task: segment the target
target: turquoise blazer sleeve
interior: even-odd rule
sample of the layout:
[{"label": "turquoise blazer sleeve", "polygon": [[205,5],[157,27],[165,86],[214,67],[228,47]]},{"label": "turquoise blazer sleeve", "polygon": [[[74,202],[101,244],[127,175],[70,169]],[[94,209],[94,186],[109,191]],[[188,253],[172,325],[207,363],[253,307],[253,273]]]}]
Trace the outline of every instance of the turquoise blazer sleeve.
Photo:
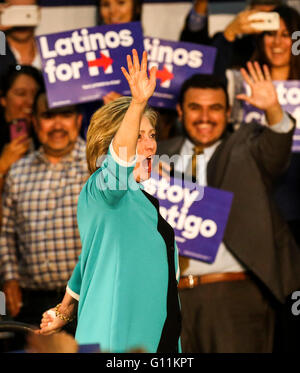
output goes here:
[{"label": "turquoise blazer sleeve", "polygon": [[68,282],[67,288],[67,292],[74,298],[78,300],[79,300],[81,285],[81,279],[82,281],[81,274],[81,255],[80,255],[77,263],[74,269],[71,277]]},{"label": "turquoise blazer sleeve", "polygon": [[119,158],[114,151],[111,143],[107,154],[100,167],[89,179],[89,192],[95,200],[102,199],[110,205],[116,204],[125,194],[129,188],[135,188],[137,191],[139,188],[133,177],[133,172],[136,162],[136,156],[132,162],[126,162]]}]

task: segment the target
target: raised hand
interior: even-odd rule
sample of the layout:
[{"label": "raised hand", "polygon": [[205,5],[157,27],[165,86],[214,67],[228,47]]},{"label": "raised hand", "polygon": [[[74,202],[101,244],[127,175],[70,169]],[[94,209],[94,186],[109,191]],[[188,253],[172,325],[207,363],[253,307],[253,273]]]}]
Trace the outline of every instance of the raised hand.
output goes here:
[{"label": "raised hand", "polygon": [[123,66],[121,69],[124,75],[128,82],[131,91],[132,99],[135,102],[141,104],[147,103],[148,100],[152,95],[155,89],[156,83],[156,67],[152,67],[150,71],[150,75],[148,78],[147,69],[147,54],[145,50],[143,53],[141,64],[140,64],[138,55],[136,50],[134,48],[132,51],[132,59],[130,55],[127,55],[127,60],[128,72]]},{"label": "raised hand", "polygon": [[249,75],[244,68],[241,69],[241,73],[246,83],[250,86],[251,90],[251,97],[244,94],[240,94],[236,96],[239,99],[246,101],[250,104],[260,109],[265,111],[279,104],[276,90],[273,84],[269,69],[265,64],[263,67],[263,73],[260,66],[257,61],[253,63],[249,62],[247,64]]},{"label": "raised hand", "polygon": [[262,71],[260,66],[257,61],[253,63],[249,62],[247,64],[249,75],[244,68],[241,69],[241,73],[246,83],[250,86],[251,90],[251,96],[247,96],[246,94],[240,94],[235,97],[238,99],[243,100],[247,102],[253,106],[261,110],[265,111],[266,116],[268,124],[272,125],[280,122],[283,116],[283,111],[280,105],[275,87],[273,84],[271,76],[269,69],[265,64]]}]

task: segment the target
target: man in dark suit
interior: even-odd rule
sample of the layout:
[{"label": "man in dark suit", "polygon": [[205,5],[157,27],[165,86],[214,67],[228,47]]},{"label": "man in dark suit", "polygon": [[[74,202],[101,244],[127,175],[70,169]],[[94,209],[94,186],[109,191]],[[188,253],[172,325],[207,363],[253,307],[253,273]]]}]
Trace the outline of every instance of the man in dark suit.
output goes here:
[{"label": "man in dark suit", "polygon": [[184,127],[186,137],[177,137],[159,144],[157,153],[171,156],[175,154],[191,156],[193,166],[197,159],[197,168],[190,171],[188,165],[174,163],[174,170],[178,172],[192,172],[200,184],[234,192],[234,198],[224,237],[214,262],[210,264],[203,262],[181,257],[181,276],[179,284],[183,320],[182,341],[183,352],[272,352],[275,330],[275,315],[276,305],[285,302],[286,297],[300,286],[300,252],[272,199],[272,183],[288,164],[295,123],[281,108],[267,67],[262,71],[258,64],[248,63],[248,71],[241,69],[244,78],[251,88],[251,96],[241,95],[237,97],[265,111],[268,126],[262,126],[254,123],[241,125],[235,132],[228,123],[230,113],[226,86],[214,76],[195,75],[185,82],[182,87],[177,110]]}]

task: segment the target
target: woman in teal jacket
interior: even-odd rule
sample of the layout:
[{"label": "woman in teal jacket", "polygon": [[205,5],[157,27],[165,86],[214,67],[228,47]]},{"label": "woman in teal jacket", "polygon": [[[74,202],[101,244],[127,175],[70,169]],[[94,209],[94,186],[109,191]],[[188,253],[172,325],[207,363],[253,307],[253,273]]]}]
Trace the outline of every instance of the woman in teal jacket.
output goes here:
[{"label": "woman in teal jacket", "polygon": [[147,56],[145,51],[140,65],[137,52],[133,49],[133,57],[127,56],[128,70],[121,68],[131,88],[132,98],[124,97],[105,105],[94,114],[87,134],[87,160],[91,175],[79,195],[77,219],[82,243],[82,251],[71,278],[68,283],[66,294],[61,304],[54,309],[55,317],[45,311],[41,324],[40,334],[49,334],[61,329],[73,317],[78,301],[78,321],[75,339],[80,344],[99,343],[101,351],[116,352],[124,352],[134,348],[141,348],[146,352],[178,352],[181,320],[177,290],[176,274],[178,268],[176,247],[173,230],[167,222],[161,217],[157,200],[144,191],[140,182],[150,178],[152,158],[156,151],[155,128],[156,114],[146,104],[154,92],[156,81],[156,69],[152,68],[148,79],[147,72]]}]

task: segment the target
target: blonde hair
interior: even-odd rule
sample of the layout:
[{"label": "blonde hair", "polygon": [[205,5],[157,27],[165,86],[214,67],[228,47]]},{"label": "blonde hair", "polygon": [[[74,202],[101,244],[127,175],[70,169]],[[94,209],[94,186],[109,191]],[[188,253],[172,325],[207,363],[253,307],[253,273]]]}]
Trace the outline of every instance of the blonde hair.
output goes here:
[{"label": "blonde hair", "polygon": [[[107,154],[109,146],[114,136],[118,130],[129,107],[131,101],[131,97],[121,97],[103,106],[93,114],[87,133],[86,154],[88,167],[90,174],[94,173],[99,167],[97,163],[98,158]],[[153,109],[148,106],[145,107],[144,114],[148,119],[153,127],[156,127],[157,114]]]}]

